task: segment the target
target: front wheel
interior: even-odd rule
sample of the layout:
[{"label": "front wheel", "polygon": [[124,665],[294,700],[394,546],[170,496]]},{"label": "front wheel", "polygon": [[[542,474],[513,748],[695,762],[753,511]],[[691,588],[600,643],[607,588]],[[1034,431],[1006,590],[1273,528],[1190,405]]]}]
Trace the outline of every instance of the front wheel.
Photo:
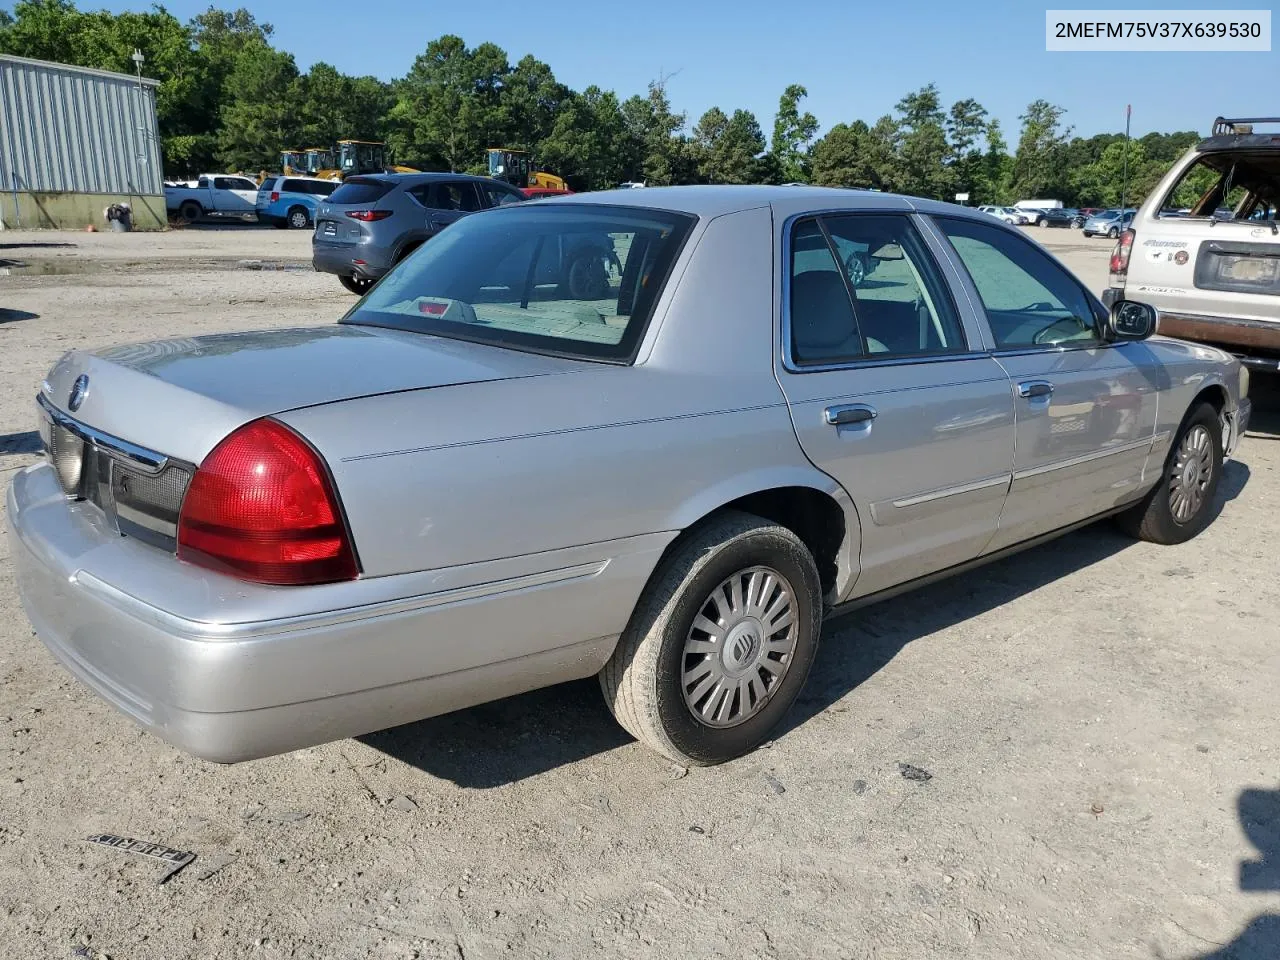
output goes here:
[{"label": "front wheel", "polygon": [[1109,239],[1118,239],[1119,231],[1117,227],[1113,227],[1108,230],[1107,235]]},{"label": "front wheel", "polygon": [[339,276],[340,283],[349,291],[357,295],[362,296],[372,287],[375,281],[371,279],[349,276]]},{"label": "front wheel", "polygon": [[606,702],[621,725],[645,744],[677,762],[690,765],[712,765],[732,759],[758,746],[776,728],[803,686],[817,649],[822,614],[820,582],[812,554],[791,530],[745,512],[727,512],[697,529],[664,561],[645,590],[613,654],[599,676]]},{"label": "front wheel", "polygon": [[1175,437],[1158,484],[1148,496],[1117,518],[1122,527],[1136,538],[1166,545],[1183,543],[1201,533],[1211,521],[1213,504],[1223,465],[1223,422],[1212,405],[1201,402],[1187,416]]}]

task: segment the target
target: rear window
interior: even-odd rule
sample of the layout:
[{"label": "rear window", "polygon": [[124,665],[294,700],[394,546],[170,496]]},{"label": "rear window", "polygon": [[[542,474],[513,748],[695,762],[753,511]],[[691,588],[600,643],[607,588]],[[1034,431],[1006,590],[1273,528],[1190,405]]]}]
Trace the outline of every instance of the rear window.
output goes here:
[{"label": "rear window", "polygon": [[394,184],[385,180],[369,179],[355,177],[347,180],[330,195],[331,202],[338,204],[367,204],[374,203],[390,192]]},{"label": "rear window", "polygon": [[1159,216],[1229,219],[1269,219],[1274,217],[1274,209],[1280,202],[1280,150],[1261,151],[1225,151],[1202,155],[1186,169],[1160,203]]},{"label": "rear window", "polygon": [[575,204],[542,207],[515,205],[461,219],[417,251],[377,285],[341,322],[380,326],[579,358],[630,363],[671,267],[696,218],[685,215],[639,209]]}]

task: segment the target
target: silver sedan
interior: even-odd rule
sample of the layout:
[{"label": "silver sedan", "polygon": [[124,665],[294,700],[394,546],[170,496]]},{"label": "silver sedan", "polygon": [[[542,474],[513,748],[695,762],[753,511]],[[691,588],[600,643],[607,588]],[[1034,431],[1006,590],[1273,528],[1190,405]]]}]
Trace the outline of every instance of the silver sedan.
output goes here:
[{"label": "silver sedan", "polygon": [[[809,188],[693,187],[578,195],[479,213],[456,223],[395,268],[335,325],[165,341],[64,355],[35,398],[47,458],[15,476],[7,499],[21,600],[40,638],[74,675],[144,727],[199,756],[228,763],[373,731],[550,684],[596,675],[615,717],[639,739],[682,763],[714,764],[754,748],[774,729],[805,683],[825,618],[1113,514],[1134,535],[1166,545],[1190,540],[1210,522],[1223,466],[1248,422],[1247,372],[1220,350],[1153,336],[1153,310],[1123,300],[1108,311],[1060,264],[1021,232],[973,210],[885,194]],[[857,250],[868,270],[854,278],[846,251]],[[567,261],[587,237],[594,256]]]}]

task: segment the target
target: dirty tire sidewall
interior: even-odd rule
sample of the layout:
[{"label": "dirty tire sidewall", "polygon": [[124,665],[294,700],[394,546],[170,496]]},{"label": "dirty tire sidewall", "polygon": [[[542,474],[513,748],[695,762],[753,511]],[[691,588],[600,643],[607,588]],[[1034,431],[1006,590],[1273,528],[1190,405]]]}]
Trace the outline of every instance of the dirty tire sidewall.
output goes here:
[{"label": "dirty tire sidewall", "polygon": [[[783,719],[805,683],[816,652],[821,627],[822,609],[821,587],[814,560],[802,542],[789,530],[748,514],[725,514],[669,558],[647,589],[614,656],[631,654],[648,662],[629,665],[643,689],[633,691],[629,719],[618,718],[636,735],[677,762],[707,766],[726,761],[752,750],[767,738]],[[686,638],[694,619],[713,589],[733,573],[757,565],[770,566],[788,580],[796,597],[797,641],[792,663],[776,692],[761,712],[732,728],[711,728],[696,720],[685,702],[681,686]]]},{"label": "dirty tire sidewall", "polygon": [[199,204],[189,201],[184,203],[180,206],[179,213],[180,218],[186,222],[193,223],[201,218],[203,211]]}]

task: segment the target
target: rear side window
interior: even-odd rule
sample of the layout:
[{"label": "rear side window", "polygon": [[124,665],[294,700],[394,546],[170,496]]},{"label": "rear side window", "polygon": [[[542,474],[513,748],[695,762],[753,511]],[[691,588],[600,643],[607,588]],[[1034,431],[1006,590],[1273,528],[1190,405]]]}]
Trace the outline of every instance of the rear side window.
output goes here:
[{"label": "rear side window", "polygon": [[1236,152],[1211,153],[1200,157],[1186,169],[1160,203],[1159,217],[1189,217],[1227,219],[1234,217],[1248,219],[1259,209],[1280,201],[1280,151],[1267,151],[1262,153]]},{"label": "rear side window", "polygon": [[282,182],[281,192],[300,193],[306,192],[306,183],[303,181],[287,179]]},{"label": "rear side window", "polygon": [[338,183],[334,181],[308,181],[304,185],[309,193],[320,196],[329,196],[336,190]]},{"label": "rear side window", "polygon": [[581,204],[563,205],[512,204],[477,217],[463,217],[425,245],[378,284],[341,322],[375,325],[558,355],[630,363],[671,267],[696,218],[685,215],[645,209]]},{"label": "rear side window", "polygon": [[794,229],[792,244],[791,312],[792,358],[800,363],[833,363],[867,357],[872,359],[953,354],[967,350],[958,314],[925,244],[907,217],[899,215],[843,215],[799,222]]},{"label": "rear side window", "polygon": [[274,189],[274,185],[276,181],[276,178],[269,177],[264,179],[259,188],[260,191],[270,191]]},{"label": "rear side window", "polygon": [[331,201],[336,204],[369,204],[374,203],[391,191],[393,184],[389,181],[354,177],[342,183],[330,196]]},{"label": "rear side window", "polygon": [[428,193],[428,205],[437,210],[472,212],[482,208],[473,182],[439,182],[432,184]]},{"label": "rear side window", "polygon": [[488,204],[493,207],[522,202],[528,198],[525,194],[490,184],[484,184],[482,188],[487,198]]}]

